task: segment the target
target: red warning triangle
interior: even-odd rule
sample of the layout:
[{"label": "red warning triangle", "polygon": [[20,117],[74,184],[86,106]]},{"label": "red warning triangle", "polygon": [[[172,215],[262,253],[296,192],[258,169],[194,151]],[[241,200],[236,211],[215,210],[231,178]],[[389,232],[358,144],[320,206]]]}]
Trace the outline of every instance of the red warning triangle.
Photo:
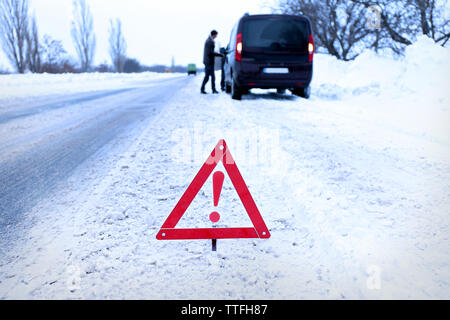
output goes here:
[{"label": "red warning triangle", "polygon": [[[159,240],[182,240],[205,239],[224,239],[247,238],[259,238],[266,239],[270,238],[270,233],[234,161],[228,149],[225,141],[221,140],[206,161],[161,228],[156,238]],[[231,180],[253,224],[253,227],[247,228],[206,228],[184,229],[175,229],[176,226],[196,196],[216,167],[221,160]]]}]

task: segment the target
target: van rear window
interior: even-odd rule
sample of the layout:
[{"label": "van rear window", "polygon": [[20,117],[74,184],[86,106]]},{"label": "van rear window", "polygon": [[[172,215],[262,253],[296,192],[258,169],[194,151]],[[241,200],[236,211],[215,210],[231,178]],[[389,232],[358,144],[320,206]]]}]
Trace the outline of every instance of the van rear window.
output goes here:
[{"label": "van rear window", "polygon": [[307,49],[309,38],[309,30],[307,22],[298,19],[286,18],[263,18],[259,19],[250,19],[244,22],[243,31],[244,48],[248,48],[261,49],[273,51],[307,51]]}]

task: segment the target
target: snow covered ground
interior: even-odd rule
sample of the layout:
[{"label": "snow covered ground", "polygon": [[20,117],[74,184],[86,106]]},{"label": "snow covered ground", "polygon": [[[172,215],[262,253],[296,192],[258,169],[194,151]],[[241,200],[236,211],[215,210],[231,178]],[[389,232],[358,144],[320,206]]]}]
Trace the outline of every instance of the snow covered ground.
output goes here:
[{"label": "snow covered ground", "polygon": [[[396,61],[367,52],[353,62],[345,63],[324,55],[316,55],[315,77],[310,100],[258,90],[238,102],[225,95],[199,96],[200,77],[175,94],[172,100],[123,153],[99,159],[80,168],[60,193],[43,201],[27,215],[36,223],[0,263],[0,298],[120,299],[345,299],[450,298],[450,116],[449,71],[450,51],[434,45],[430,40],[424,38],[408,49],[404,59]],[[218,252],[211,252],[211,241],[156,241],[157,232],[220,138],[225,140],[272,235],[269,240],[218,240]],[[211,227],[208,217],[213,210],[221,214],[220,226],[252,226],[227,175],[219,205],[214,209],[211,177],[206,183],[177,227]],[[43,93],[51,89],[42,84]]]},{"label": "snow covered ground", "polygon": [[87,92],[97,90],[102,90],[134,87],[145,84],[145,81],[161,79],[168,79],[179,76],[179,74],[164,74],[149,72],[134,74],[98,73],[74,74],[32,74],[22,75],[18,74],[4,75],[0,75],[0,99],[6,101],[19,98],[26,98],[47,95],[53,95],[59,93],[65,94]]}]

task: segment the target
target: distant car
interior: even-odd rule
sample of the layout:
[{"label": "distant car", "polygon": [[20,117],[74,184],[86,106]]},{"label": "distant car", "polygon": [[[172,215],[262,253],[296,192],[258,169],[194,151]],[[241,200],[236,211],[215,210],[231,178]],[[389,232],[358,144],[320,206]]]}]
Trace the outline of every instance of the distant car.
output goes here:
[{"label": "distant car", "polygon": [[313,74],[314,40],[310,21],[307,17],[290,15],[253,15],[245,14],[238,22],[233,29],[226,52],[225,75],[226,91],[232,94],[233,99],[240,100],[243,94],[248,92],[251,88],[276,89],[280,93],[284,93],[287,88],[294,94],[306,98],[310,97],[310,85]]},{"label": "distant car", "polygon": [[189,64],[187,70],[188,68],[188,75],[197,75],[197,69],[196,64]]}]

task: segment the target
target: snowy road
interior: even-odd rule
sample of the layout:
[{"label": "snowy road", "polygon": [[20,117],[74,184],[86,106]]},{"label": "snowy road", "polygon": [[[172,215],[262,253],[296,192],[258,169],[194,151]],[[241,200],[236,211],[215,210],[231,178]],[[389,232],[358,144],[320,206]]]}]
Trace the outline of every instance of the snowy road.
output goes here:
[{"label": "snowy road", "polygon": [[55,191],[58,184],[65,181],[84,161],[102,151],[106,145],[114,142],[121,136],[131,136],[138,133],[147,119],[158,114],[171,95],[185,85],[187,80],[183,78],[156,80],[139,87],[45,97],[31,101],[15,101],[9,105],[5,102],[0,109],[0,213],[0,232],[2,246],[16,236],[15,225],[22,217],[22,213],[30,209],[41,199]]}]

